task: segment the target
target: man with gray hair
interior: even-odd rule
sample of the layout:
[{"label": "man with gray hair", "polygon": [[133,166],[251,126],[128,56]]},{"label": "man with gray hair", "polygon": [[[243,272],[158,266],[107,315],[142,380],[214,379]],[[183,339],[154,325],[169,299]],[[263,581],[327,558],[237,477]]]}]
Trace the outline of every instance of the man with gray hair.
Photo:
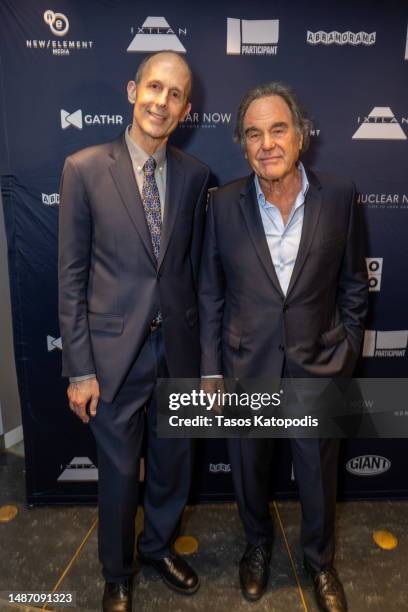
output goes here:
[{"label": "man with gray hair", "polygon": [[[200,278],[200,327],[202,354],[201,371],[207,385],[220,385],[221,376],[235,379],[334,378],[351,376],[360,350],[368,291],[361,223],[355,201],[355,188],[351,181],[306,169],[298,159],[309,143],[310,125],[290,89],[281,83],[273,82],[253,89],[245,95],[238,110],[236,138],[241,144],[253,173],[212,192],[209,204]],[[333,565],[337,469],[339,440],[291,438],[294,469],[302,508],[301,538],[305,565],[313,579],[319,609],[341,612],[347,609],[344,591]],[[268,501],[272,439],[230,438],[228,443],[234,486],[247,541],[239,572],[242,594],[251,602],[262,597],[267,585],[273,533]]]}]

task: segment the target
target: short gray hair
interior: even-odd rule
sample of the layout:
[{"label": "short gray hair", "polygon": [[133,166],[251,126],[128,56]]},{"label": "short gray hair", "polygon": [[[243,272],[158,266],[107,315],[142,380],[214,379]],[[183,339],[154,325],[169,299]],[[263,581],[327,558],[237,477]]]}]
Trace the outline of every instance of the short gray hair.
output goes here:
[{"label": "short gray hair", "polygon": [[301,153],[305,152],[309,146],[312,123],[306,116],[293,91],[290,87],[283,83],[275,81],[258,86],[248,91],[244,96],[239,106],[237,114],[237,120],[233,139],[243,147],[245,146],[245,135],[243,126],[246,113],[251,103],[256,100],[264,97],[275,96],[280,96],[287,104],[291,112],[292,117],[296,130],[303,138]]},{"label": "short gray hair", "polygon": [[186,68],[188,72],[189,76],[189,87],[186,93],[186,102],[190,99],[192,88],[192,71],[186,59],[182,54],[172,50],[162,50],[157,52],[152,53],[146,56],[139,65],[136,72],[134,79],[136,85],[140,83],[143,77],[143,73],[149,61],[159,55],[164,54],[170,54],[179,58]]}]

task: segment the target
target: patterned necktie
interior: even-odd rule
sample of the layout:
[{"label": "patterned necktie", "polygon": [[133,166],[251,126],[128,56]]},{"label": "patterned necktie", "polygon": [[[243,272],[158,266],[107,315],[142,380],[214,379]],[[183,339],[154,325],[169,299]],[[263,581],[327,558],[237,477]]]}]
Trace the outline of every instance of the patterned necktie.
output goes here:
[{"label": "patterned necktie", "polygon": [[160,200],[158,188],[154,175],[156,164],[156,160],[150,156],[143,166],[144,178],[142,192],[142,199],[146,218],[152,242],[155,257],[158,259],[160,250],[161,228],[162,228]]}]

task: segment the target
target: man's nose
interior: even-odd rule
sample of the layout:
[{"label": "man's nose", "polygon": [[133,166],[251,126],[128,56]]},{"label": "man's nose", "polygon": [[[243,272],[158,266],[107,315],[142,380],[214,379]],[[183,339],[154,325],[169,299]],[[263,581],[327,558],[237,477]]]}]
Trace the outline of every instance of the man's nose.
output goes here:
[{"label": "man's nose", "polygon": [[156,99],[157,104],[161,106],[166,106],[168,101],[168,92],[166,89],[162,89]]},{"label": "man's nose", "polygon": [[262,148],[266,150],[272,149],[275,145],[275,141],[274,138],[272,134],[268,132],[267,132],[263,134],[262,144]]}]

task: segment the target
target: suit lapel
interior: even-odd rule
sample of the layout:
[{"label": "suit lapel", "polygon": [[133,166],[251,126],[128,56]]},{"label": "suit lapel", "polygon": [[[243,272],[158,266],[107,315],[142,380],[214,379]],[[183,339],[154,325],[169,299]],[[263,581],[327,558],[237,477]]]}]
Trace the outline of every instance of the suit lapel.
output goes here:
[{"label": "suit lapel", "polygon": [[269,277],[277,291],[283,296],[283,293],[273,264],[268,246],[257,199],[254,183],[254,176],[253,174],[248,177],[246,185],[240,195],[240,204],[242,212],[244,216],[248,231],[256,251]]},{"label": "suit lapel", "polygon": [[164,213],[160,246],[160,250],[158,262],[158,269],[161,266],[167,251],[182,197],[184,188],[184,170],[180,161],[171,147],[168,147],[167,154],[166,187],[166,191]]},{"label": "suit lapel", "polygon": [[123,136],[121,139],[115,142],[116,147],[114,155],[115,162],[110,166],[110,171],[116,187],[123,203],[135,228],[140,236],[147,253],[156,267],[156,262],[151,241],[150,233],[147,224],[145,214],[138,187],[136,181],[132,164],[128,150]]},{"label": "suit lapel", "polygon": [[298,252],[288,288],[287,293],[288,297],[293,288],[306,261],[314,236],[317,225],[322,203],[321,187],[317,178],[313,173],[307,172],[309,183],[309,187],[304,204],[304,216],[301,237]]}]

